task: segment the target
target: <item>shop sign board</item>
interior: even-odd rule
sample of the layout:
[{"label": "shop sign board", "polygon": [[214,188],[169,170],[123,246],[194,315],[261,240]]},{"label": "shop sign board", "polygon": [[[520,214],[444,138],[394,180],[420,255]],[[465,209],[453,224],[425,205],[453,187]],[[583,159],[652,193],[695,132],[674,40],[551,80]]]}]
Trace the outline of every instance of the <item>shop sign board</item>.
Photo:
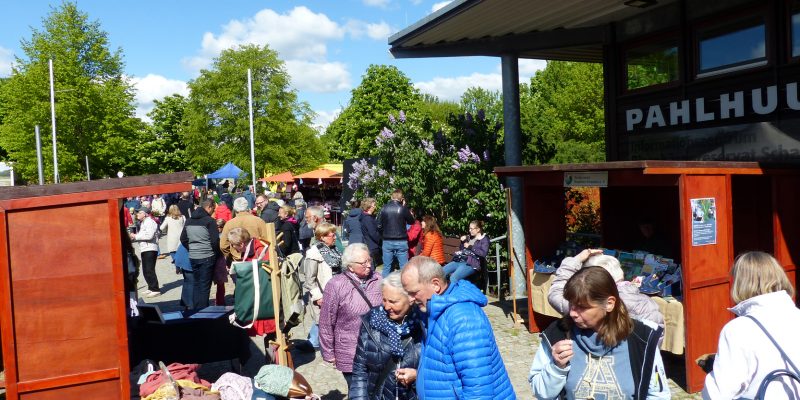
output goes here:
[{"label": "shop sign board", "polygon": [[716,244],[717,232],[716,213],[715,198],[700,198],[696,199],[690,199],[690,203],[692,232],[692,246],[699,246]]},{"label": "shop sign board", "polygon": [[564,187],[608,187],[608,171],[594,171],[592,172],[564,172]]}]

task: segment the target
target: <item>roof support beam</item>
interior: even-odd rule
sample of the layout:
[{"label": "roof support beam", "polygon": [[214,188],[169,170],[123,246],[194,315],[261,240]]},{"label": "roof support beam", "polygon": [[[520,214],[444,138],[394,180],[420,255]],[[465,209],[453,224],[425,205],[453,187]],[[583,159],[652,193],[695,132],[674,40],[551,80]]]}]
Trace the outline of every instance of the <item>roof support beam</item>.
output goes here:
[{"label": "roof support beam", "polygon": [[592,45],[601,45],[606,43],[608,32],[605,26],[592,27],[533,32],[522,34],[511,34],[499,37],[491,37],[461,41],[403,47],[392,43],[393,47],[389,50],[395,58],[451,57],[466,56],[500,56],[504,54],[515,54],[540,50],[557,49],[568,47]]}]

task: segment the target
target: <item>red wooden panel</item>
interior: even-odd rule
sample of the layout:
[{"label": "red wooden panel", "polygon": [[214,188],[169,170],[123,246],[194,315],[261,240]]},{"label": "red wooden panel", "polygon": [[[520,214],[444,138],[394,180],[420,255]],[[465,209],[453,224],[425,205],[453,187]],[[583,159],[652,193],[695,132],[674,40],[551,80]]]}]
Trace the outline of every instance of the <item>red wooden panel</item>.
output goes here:
[{"label": "red wooden panel", "polygon": [[[125,289],[125,272],[127,268],[126,260],[122,250],[122,224],[120,214],[122,207],[122,199],[109,199],[106,205],[108,211],[109,233],[110,241],[108,245],[111,255],[113,279],[113,297],[117,335],[117,351],[120,362],[119,369],[119,376],[124,377],[129,376],[130,370],[128,361],[129,359],[127,329],[127,309],[128,295]],[[130,393],[130,383],[128,379],[119,379],[120,386],[119,391],[123,394]]]},{"label": "red wooden panel", "polygon": [[773,181],[773,204],[774,210],[773,217],[774,255],[781,265],[788,271],[794,271],[800,256],[800,178],[792,176],[774,176]]},{"label": "red wooden panel", "polygon": [[[733,258],[731,194],[729,176],[719,175],[714,176],[684,175],[680,181],[682,248],[682,260],[684,291],[684,303],[686,334],[686,366],[687,384],[689,392],[694,392],[702,389],[705,374],[694,364],[694,360],[702,354],[715,352],[720,331],[724,325],[733,316],[725,309],[731,305],[729,291],[729,271]],[[690,199],[715,197],[717,233],[716,244],[699,246],[692,246],[692,227]]]},{"label": "red wooden panel", "polygon": [[117,335],[126,333],[118,331],[114,298],[114,277],[109,246],[109,218],[107,202],[62,207],[35,209],[7,213],[8,223],[12,293],[14,308],[14,325],[17,350],[17,373],[19,383],[120,367]]},{"label": "red wooden panel", "polygon": [[[524,221],[526,245],[532,259],[536,259],[554,254],[559,245],[566,239],[566,226],[564,214],[565,197],[563,186],[541,187],[526,184]],[[540,326],[539,322],[544,325],[549,319],[535,313],[531,302],[530,285],[528,285],[528,328],[530,332],[538,332],[547,327]],[[527,268],[528,278],[534,263],[528,261]]]},{"label": "red wooden panel", "polygon": [[119,379],[78,385],[35,392],[25,393],[20,395],[20,400],[61,400],[70,399],[93,400],[120,400],[123,398],[119,390]]},{"label": "red wooden panel", "polygon": [[14,318],[11,297],[11,286],[10,271],[8,267],[7,223],[7,213],[0,209],[0,340],[2,348],[3,365],[5,369],[5,379],[6,395],[8,399],[15,400],[17,395],[16,374],[16,342],[14,338],[13,330]]}]

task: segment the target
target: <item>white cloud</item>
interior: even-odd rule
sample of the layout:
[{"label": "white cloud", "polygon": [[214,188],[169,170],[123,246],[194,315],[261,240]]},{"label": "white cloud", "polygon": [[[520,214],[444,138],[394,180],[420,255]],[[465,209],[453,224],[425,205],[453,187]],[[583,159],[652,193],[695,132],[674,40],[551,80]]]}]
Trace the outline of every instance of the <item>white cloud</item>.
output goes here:
[{"label": "white cloud", "polygon": [[447,0],[449,1],[444,1],[435,3],[433,4],[431,9],[431,13],[435,12],[442,8],[446,6],[453,1],[451,0]]},{"label": "white cloud", "polygon": [[13,54],[11,50],[1,47],[0,48],[0,77],[8,76],[11,74],[12,68]]},{"label": "white cloud", "polygon": [[328,42],[343,39],[347,36],[354,38],[367,37],[377,40],[385,40],[393,30],[386,22],[370,23],[353,19],[343,25],[333,21],[325,13],[316,13],[304,6],[298,6],[282,14],[270,9],[261,10],[249,19],[233,20],[221,27],[221,33],[207,32],[203,35],[200,49],[196,56],[184,59],[184,65],[194,71],[209,67],[221,51],[246,44],[267,45],[278,52],[280,56],[286,63],[287,70],[291,76],[294,84],[298,89],[316,92],[332,92],[350,89],[350,74],[345,63],[328,61]]},{"label": "white cloud", "polygon": [[297,89],[315,92],[334,92],[346,90],[350,89],[350,75],[345,64],[338,62],[312,62],[300,60],[287,60],[286,63],[287,70],[292,78],[292,83]]},{"label": "white cloud", "polygon": [[339,108],[329,111],[317,111],[316,116],[312,122],[312,126],[320,133],[324,133],[328,126],[332,121],[336,119],[341,111],[341,108]]},{"label": "white cloud", "polygon": [[383,21],[379,23],[368,23],[363,21],[350,19],[345,26],[345,29],[352,38],[360,38],[366,35],[368,37],[375,40],[386,40],[393,30],[393,28],[387,23]]},{"label": "white cloud", "polygon": [[524,79],[526,81],[531,77],[535,75],[536,72],[545,68],[546,66],[546,60],[524,59],[519,59],[518,63],[518,67],[521,81]]},{"label": "white cloud", "polygon": [[446,100],[457,101],[466,90],[471,87],[480,87],[489,90],[500,90],[502,86],[502,82],[501,75],[496,73],[488,74],[474,73],[468,76],[448,77],[436,77],[430,81],[422,82],[418,82],[414,85],[421,91],[435,96],[442,100]]},{"label": "white cloud", "polygon": [[391,1],[392,0],[363,0],[363,3],[368,6],[384,8],[388,6]]},{"label": "white cloud", "polygon": [[189,92],[186,82],[178,80],[172,80],[159,75],[149,74],[143,78],[135,77],[131,78],[131,82],[135,87],[137,92],[135,99],[137,103],[136,116],[146,121],[150,121],[146,114],[154,108],[154,100],[160,100],[167,96],[174,94],[179,94],[184,96],[188,96]]},{"label": "white cloud", "polygon": [[[496,73],[474,73],[467,76],[445,77],[436,77],[432,80],[415,83],[415,86],[421,91],[435,96],[442,100],[448,100],[457,101],[466,90],[471,87],[479,87],[489,90],[502,90],[502,76],[500,72],[501,66],[498,65]],[[542,60],[519,59],[519,78],[521,83],[528,82],[535,72],[542,69],[546,66],[546,62]]]}]

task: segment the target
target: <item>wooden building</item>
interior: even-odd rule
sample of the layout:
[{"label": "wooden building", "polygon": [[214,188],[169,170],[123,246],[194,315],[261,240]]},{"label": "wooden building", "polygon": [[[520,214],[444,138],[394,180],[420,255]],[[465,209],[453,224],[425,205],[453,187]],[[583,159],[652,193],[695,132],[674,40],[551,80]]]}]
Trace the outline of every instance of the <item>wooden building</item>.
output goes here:
[{"label": "wooden building", "polygon": [[126,310],[128,296],[124,288],[125,258],[122,248],[122,236],[125,232],[121,211],[125,197],[191,190],[191,172],[39,186],[0,189],[0,328],[6,395],[9,400],[80,399],[124,399],[130,397],[128,333]]},{"label": "wooden building", "polygon": [[[655,215],[671,241],[683,269],[686,334],[687,389],[698,392],[703,386],[704,373],[693,363],[696,356],[715,351],[720,328],[734,315],[724,310],[730,304],[728,271],[736,254],[748,250],[763,250],[774,254],[793,280],[800,251],[796,205],[800,199],[800,187],[796,176],[800,174],[800,1],[792,0],[558,0],[457,0],[389,38],[394,57],[497,56],[502,62],[506,146],[520,146],[518,58],[529,58],[603,63],[607,164],[524,167],[513,164],[497,171],[501,176],[522,178],[519,190],[525,208],[518,217],[525,224],[525,245],[535,257],[551,250],[559,235],[543,236],[545,232],[563,232],[563,222],[558,213],[567,174],[590,172],[606,173],[608,186],[600,190],[604,240],[607,245],[630,248],[636,211]],[[689,219],[691,199],[714,198],[719,211],[715,243],[694,243]],[[531,318],[529,328],[537,330],[535,318]]]}]

